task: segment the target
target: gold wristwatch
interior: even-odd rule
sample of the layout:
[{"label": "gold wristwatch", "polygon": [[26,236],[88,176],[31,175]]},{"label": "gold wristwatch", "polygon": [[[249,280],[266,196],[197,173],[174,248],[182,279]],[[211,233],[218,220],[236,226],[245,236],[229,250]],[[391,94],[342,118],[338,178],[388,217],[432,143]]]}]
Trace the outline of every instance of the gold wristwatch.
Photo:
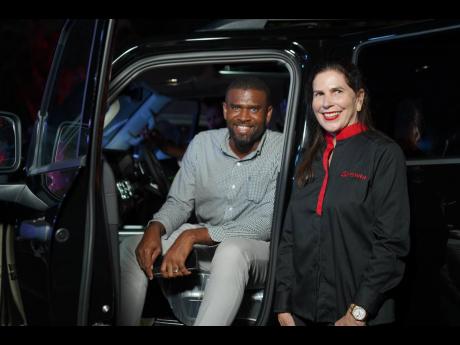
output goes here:
[{"label": "gold wristwatch", "polygon": [[358,321],[364,322],[368,316],[366,311],[363,307],[353,304],[351,304],[350,307],[350,312],[354,319]]}]

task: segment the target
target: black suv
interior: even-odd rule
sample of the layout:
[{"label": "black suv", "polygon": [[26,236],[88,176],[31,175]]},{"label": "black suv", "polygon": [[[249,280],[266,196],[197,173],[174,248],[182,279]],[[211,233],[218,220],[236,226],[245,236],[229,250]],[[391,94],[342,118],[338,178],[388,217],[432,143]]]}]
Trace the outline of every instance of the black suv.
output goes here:
[{"label": "black suv", "polygon": [[[218,20],[192,32],[171,35],[156,33],[131,41],[118,30],[116,20],[71,20],[63,27],[29,147],[22,149],[27,162],[21,167],[20,120],[6,108],[1,116],[0,173],[11,174],[23,167],[28,175],[22,181],[0,185],[2,233],[2,271],[10,273],[2,275],[3,320],[9,317],[9,324],[54,325],[115,325],[119,303],[119,262],[118,243],[122,237],[141,232],[147,221],[164,201],[170,184],[180,166],[180,157],[164,147],[185,148],[197,132],[222,125],[218,112],[227,85],[235,76],[254,75],[264,80],[272,90],[274,111],[270,128],[284,133],[283,159],[278,181],[272,227],[269,275],[264,289],[247,293],[234,324],[255,325],[277,324],[271,308],[273,298],[275,259],[284,216],[292,185],[294,169],[301,150],[308,141],[305,84],[311,67],[324,59],[345,59],[356,63],[362,70],[368,84],[375,127],[398,141],[406,154],[411,206],[411,251],[404,280],[396,292],[399,297],[398,322],[402,324],[435,324],[460,325],[460,184],[457,177],[460,171],[460,109],[458,98],[460,73],[456,67],[459,57],[460,21],[412,20],[408,21],[294,20]],[[144,324],[191,324],[207,273],[197,272],[192,276],[198,284],[194,294],[179,293],[172,310],[162,296],[169,287],[160,279],[150,285],[144,313]],[[415,146],[408,144],[415,137]]]}]

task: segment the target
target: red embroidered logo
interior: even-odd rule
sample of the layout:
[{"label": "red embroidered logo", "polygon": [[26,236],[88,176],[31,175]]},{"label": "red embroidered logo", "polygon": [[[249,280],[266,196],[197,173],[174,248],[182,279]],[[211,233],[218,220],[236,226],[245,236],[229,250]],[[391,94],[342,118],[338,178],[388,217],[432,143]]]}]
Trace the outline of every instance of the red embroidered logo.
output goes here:
[{"label": "red embroidered logo", "polygon": [[341,172],[340,176],[344,178],[349,177],[355,178],[361,180],[367,180],[368,178],[367,176],[359,173],[347,171],[346,170]]}]

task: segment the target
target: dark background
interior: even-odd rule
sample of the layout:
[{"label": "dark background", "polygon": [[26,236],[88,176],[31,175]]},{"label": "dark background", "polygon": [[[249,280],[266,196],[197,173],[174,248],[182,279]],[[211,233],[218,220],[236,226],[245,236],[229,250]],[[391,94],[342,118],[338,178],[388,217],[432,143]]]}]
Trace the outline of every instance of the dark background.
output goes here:
[{"label": "dark background", "polygon": [[29,20],[15,19],[13,20],[2,20],[0,27],[0,110],[14,113],[20,117],[25,133],[35,119],[39,106],[55,47],[63,20]]},{"label": "dark background", "polygon": [[[60,19],[9,19],[0,21],[0,110],[14,113],[20,117],[23,126],[24,138],[29,137],[30,131],[37,114],[56,45],[64,20]],[[210,19],[174,19],[170,20],[146,19],[137,19],[133,20],[119,20],[115,40],[114,58],[122,52],[137,42],[142,41],[145,37],[182,32],[192,31],[209,23]]]}]

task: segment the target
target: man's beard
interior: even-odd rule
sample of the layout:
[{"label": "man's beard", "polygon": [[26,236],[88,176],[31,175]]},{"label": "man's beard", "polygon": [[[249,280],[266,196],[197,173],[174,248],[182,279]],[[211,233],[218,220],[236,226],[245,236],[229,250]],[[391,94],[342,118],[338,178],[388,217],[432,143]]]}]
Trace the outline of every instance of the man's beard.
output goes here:
[{"label": "man's beard", "polygon": [[227,127],[229,131],[231,140],[232,139],[235,146],[240,152],[244,153],[248,153],[253,147],[255,143],[259,141],[262,137],[266,130],[266,123],[257,128],[252,134],[248,135],[238,136],[235,132],[233,128],[233,124],[228,124]]}]

